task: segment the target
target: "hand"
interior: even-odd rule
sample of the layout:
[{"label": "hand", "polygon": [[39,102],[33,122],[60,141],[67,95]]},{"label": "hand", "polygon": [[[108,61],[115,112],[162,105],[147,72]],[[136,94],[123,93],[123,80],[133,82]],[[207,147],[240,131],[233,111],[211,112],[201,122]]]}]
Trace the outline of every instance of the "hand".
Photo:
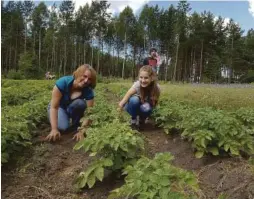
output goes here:
[{"label": "hand", "polygon": [[123,110],[123,106],[120,104],[119,103],[117,110],[118,112],[122,112]]},{"label": "hand", "polygon": [[84,119],[84,120],[81,125],[81,127],[87,127],[91,125],[92,124],[92,120],[88,119]]},{"label": "hand", "polygon": [[84,139],[84,133],[80,131],[81,132],[77,132],[73,137],[74,140],[79,141]]},{"label": "hand", "polygon": [[52,141],[50,140],[55,141],[58,140],[56,139],[60,140],[61,135],[59,131],[57,129],[53,129],[53,131],[52,129],[50,133],[45,139],[45,141]]}]

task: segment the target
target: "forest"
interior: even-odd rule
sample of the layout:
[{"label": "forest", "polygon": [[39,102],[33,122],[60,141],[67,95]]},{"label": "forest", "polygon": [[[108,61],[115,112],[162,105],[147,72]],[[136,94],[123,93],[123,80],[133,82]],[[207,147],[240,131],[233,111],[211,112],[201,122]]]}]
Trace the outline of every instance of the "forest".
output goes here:
[{"label": "forest", "polygon": [[216,16],[209,11],[205,10],[201,13],[191,12],[190,4],[186,1],[180,1],[176,7],[172,5],[167,8],[159,8],[158,4],[154,6],[144,5],[139,14],[135,14],[131,8],[127,6],[122,12],[114,16],[107,11],[111,4],[106,1],[94,1],[75,10],[75,4],[71,1],[63,1],[57,5],[48,6],[42,1],[38,3],[31,1],[1,1],[1,28],[2,32],[1,49],[1,62],[2,76],[13,79],[42,79],[48,70],[58,77],[62,75],[71,74],[76,67],[84,63],[91,64],[101,76],[108,77],[136,78],[139,66],[143,64],[143,59],[147,56],[150,47],[156,47],[163,61],[160,70],[160,80],[182,82],[229,83],[249,83],[254,81],[254,29],[244,30],[232,18],[227,24],[221,16]]}]

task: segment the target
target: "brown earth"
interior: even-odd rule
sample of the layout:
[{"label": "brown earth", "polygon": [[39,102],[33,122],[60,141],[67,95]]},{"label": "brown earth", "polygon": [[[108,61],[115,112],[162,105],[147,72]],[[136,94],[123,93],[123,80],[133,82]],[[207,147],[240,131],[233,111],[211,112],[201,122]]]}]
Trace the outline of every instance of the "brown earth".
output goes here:
[{"label": "brown earth", "polygon": [[[14,166],[10,164],[4,166],[2,172],[2,197],[8,199],[32,198],[37,199],[41,198],[64,199],[76,199],[80,198],[89,199],[106,199],[109,191],[115,189],[123,184],[123,180],[112,175],[108,175],[103,182],[97,183],[95,187],[91,189],[84,189],[81,193],[77,193],[73,187],[74,180],[78,173],[86,167],[91,159],[84,151],[74,151],[73,148],[76,142],[72,140],[73,133],[62,135],[61,140],[54,143],[43,142],[40,137],[34,139],[32,147],[26,151],[22,159]],[[212,199],[218,198],[219,194],[225,193],[231,199],[254,199],[254,176],[250,170],[246,160],[240,158],[220,157],[207,156],[200,159],[196,159],[190,144],[186,141],[182,139],[176,134],[166,135],[163,130],[148,123],[142,133],[145,137],[148,152],[151,157],[156,153],[161,152],[171,152],[175,158],[173,162],[174,165],[194,172],[197,176],[200,182],[203,198]],[[50,129],[48,125],[36,133],[46,136]]]}]

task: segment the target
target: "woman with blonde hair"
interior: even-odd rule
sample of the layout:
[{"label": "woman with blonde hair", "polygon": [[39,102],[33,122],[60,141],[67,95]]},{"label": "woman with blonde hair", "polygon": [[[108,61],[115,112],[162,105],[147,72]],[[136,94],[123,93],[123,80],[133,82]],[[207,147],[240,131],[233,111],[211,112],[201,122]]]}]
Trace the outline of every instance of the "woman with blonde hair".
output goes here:
[{"label": "woman with blonde hair", "polygon": [[132,86],[127,92],[119,104],[119,110],[125,109],[131,116],[131,127],[134,129],[140,129],[140,125],[144,124],[145,119],[151,115],[153,109],[157,104],[159,99],[160,93],[160,89],[158,84],[157,84],[155,71],[153,71],[152,67],[148,65],[146,65],[141,68],[139,72],[139,80],[135,82]]},{"label": "woman with blonde hair", "polygon": [[[92,107],[94,103],[94,92],[93,90],[96,86],[96,72],[89,64],[85,64],[80,66],[74,71],[73,75],[68,76],[64,76],[57,80],[52,92],[52,96],[51,101],[48,106],[48,116],[50,121],[51,127],[51,132],[45,139],[49,141],[53,140],[60,139],[61,134],[59,133],[65,131],[71,127],[77,129],[79,125],[81,117],[82,118],[87,107]],[[80,132],[78,132],[73,136],[77,141],[83,139],[84,135]],[[82,125],[88,125],[89,121],[87,119]],[[70,118],[72,122],[72,127],[70,124]]]}]

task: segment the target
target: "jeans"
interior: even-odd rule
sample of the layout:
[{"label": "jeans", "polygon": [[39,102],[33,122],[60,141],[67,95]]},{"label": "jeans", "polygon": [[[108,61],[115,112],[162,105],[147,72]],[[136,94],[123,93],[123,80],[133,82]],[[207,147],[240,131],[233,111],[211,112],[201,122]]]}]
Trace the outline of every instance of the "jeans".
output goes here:
[{"label": "jeans", "polygon": [[132,119],[136,119],[139,115],[141,119],[145,119],[149,116],[150,116],[152,112],[152,108],[150,104],[146,108],[142,106],[142,104],[140,98],[137,96],[132,96],[126,104],[124,108],[127,112],[131,115]]},{"label": "jeans", "polygon": [[[72,126],[76,129],[79,125],[80,119],[83,117],[84,113],[85,110],[87,106],[85,100],[81,99],[77,99],[73,101],[68,105],[67,109],[64,109],[60,107],[58,109],[58,130],[61,131],[66,131],[70,126],[70,119],[72,119]],[[50,104],[49,104],[47,109],[49,121],[50,121]]]}]

